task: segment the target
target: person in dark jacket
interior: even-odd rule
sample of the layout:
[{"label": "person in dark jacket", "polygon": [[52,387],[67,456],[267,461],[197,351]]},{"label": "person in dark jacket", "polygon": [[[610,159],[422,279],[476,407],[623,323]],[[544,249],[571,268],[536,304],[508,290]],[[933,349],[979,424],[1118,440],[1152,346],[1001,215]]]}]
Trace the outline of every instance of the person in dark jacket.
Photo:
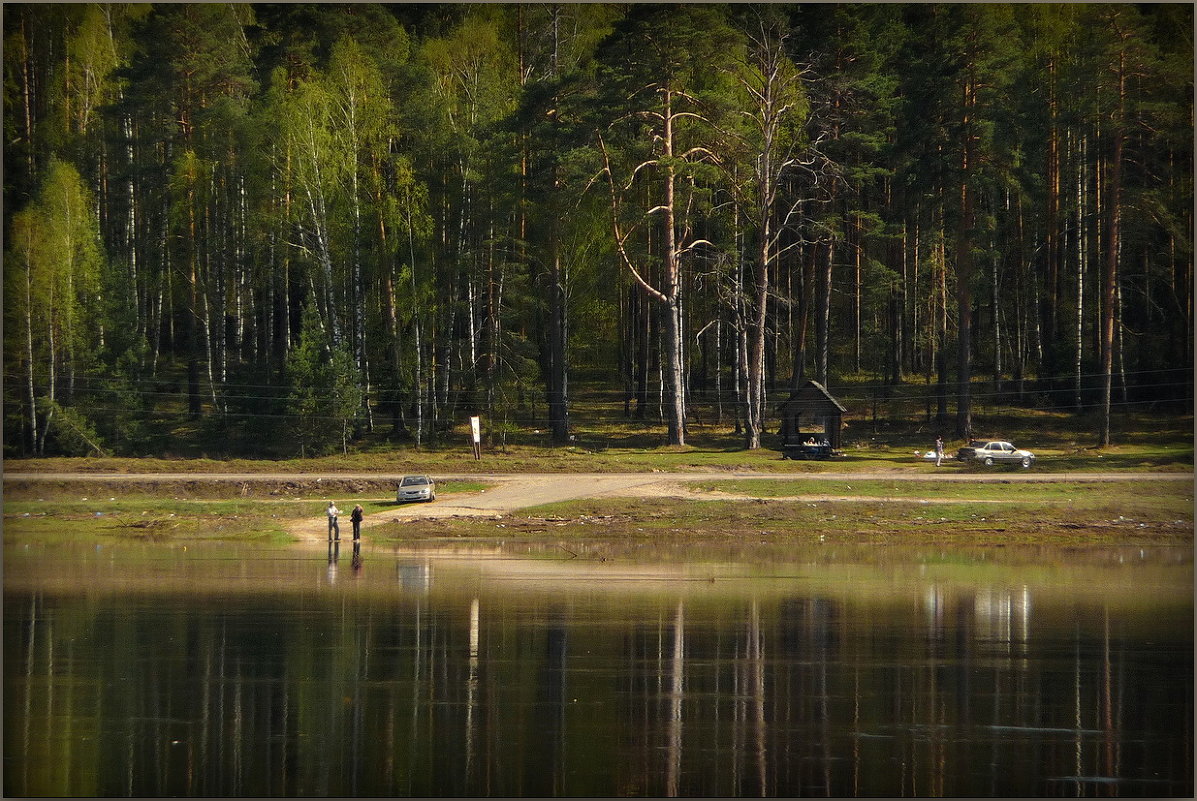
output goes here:
[{"label": "person in dark jacket", "polygon": [[353,509],[350,516],[352,524],[353,536],[354,541],[359,540],[361,523],[364,516],[364,511],[362,506],[358,504]]}]

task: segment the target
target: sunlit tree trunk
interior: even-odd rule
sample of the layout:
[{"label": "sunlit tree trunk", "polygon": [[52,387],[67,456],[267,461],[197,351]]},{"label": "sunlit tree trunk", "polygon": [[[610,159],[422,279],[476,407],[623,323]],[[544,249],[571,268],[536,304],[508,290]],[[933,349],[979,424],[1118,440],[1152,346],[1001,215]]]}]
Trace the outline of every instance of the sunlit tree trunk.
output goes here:
[{"label": "sunlit tree trunk", "polygon": [[674,445],[685,445],[685,393],[682,339],[682,306],[680,272],[676,232],[675,204],[676,176],[672,160],[674,156],[674,121],[672,92],[667,88],[663,91],[664,132],[663,143],[665,161],[663,242],[664,272],[663,292],[668,310],[666,317],[665,344],[667,359],[668,394],[671,407],[668,420],[669,444]]},{"label": "sunlit tree trunk", "polygon": [[831,360],[831,306],[833,287],[834,264],[836,252],[835,238],[829,235],[817,246],[821,259],[817,273],[816,308],[816,321],[817,379],[823,386],[827,386]]},{"label": "sunlit tree trunk", "polygon": [[1085,224],[1087,192],[1085,190],[1087,157],[1088,153],[1087,138],[1082,136],[1080,141],[1076,160],[1075,217],[1074,221],[1076,250],[1076,291],[1074,373],[1074,403],[1077,413],[1083,409],[1083,375],[1085,292],[1085,279],[1089,260],[1088,237]]},{"label": "sunlit tree trunk", "polygon": [[198,229],[195,210],[195,193],[193,188],[189,188],[186,196],[187,212],[187,239],[185,256],[187,275],[187,296],[188,306],[185,313],[186,324],[188,392],[188,410],[192,418],[198,418],[201,412],[199,366],[199,321],[198,262],[197,241]]},{"label": "sunlit tree trunk", "polygon": [[1126,93],[1126,54],[1120,50],[1116,66],[1117,100],[1118,104],[1110,134],[1112,142],[1106,184],[1106,224],[1101,320],[1101,418],[1098,442],[1099,448],[1111,445],[1111,417],[1116,305],[1120,243],[1122,176],[1124,137],[1122,126],[1125,111]]},{"label": "sunlit tree trunk", "polygon": [[1053,57],[1047,62],[1044,88],[1047,95],[1047,135],[1046,160],[1044,172],[1045,190],[1044,223],[1044,255],[1045,265],[1043,294],[1040,299],[1040,327],[1043,344],[1044,374],[1054,381],[1060,371],[1057,364],[1060,296],[1062,248],[1060,227],[1061,169],[1059,118],[1059,103],[1057,93],[1057,81],[1058,65]]},{"label": "sunlit tree trunk", "polygon": [[547,377],[548,415],[552,441],[561,445],[569,440],[568,378],[565,288],[561,260],[559,224],[555,214],[550,223],[548,309],[548,373]]},{"label": "sunlit tree trunk", "polygon": [[797,251],[798,255],[794,260],[794,268],[798,273],[797,321],[792,336],[792,372],[790,380],[790,390],[794,391],[800,388],[805,379],[806,369],[808,336],[811,312],[813,308],[813,295],[818,247],[814,246]]},{"label": "sunlit tree trunk", "polygon": [[934,313],[932,318],[935,324],[933,343],[933,356],[937,374],[936,396],[937,406],[936,420],[942,425],[948,422],[948,388],[950,377],[948,366],[948,292],[945,234],[941,218],[935,251],[936,281],[933,292]]},{"label": "sunlit tree trunk", "polygon": [[972,437],[971,394],[972,304],[973,259],[974,194],[970,181],[974,168],[973,159],[975,141],[973,129],[973,116],[976,103],[976,78],[970,71],[962,88],[964,116],[963,123],[963,144],[961,155],[960,212],[956,241],[957,282],[956,286],[958,321],[957,379],[958,385],[956,434],[967,442]]}]

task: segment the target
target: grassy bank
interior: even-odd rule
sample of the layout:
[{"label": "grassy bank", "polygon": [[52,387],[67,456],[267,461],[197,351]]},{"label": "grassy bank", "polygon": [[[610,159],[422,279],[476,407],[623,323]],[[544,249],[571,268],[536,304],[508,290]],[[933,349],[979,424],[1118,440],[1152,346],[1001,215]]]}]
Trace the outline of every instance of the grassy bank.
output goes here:
[{"label": "grassy bank", "polygon": [[207,501],[172,499],[92,498],[85,496],[73,501],[40,500],[4,502],[5,543],[10,544],[32,541],[52,545],[93,540],[99,543],[118,541],[143,542],[194,542],[232,540],[282,544],[292,540],[285,528],[288,520],[313,514],[311,503],[305,505],[241,500]]},{"label": "grassy bank", "polygon": [[[823,499],[868,497],[888,500],[949,501],[1022,505],[1055,505],[1066,504],[1075,508],[1111,507],[1110,497],[1125,510],[1146,514],[1165,504],[1176,512],[1192,514],[1193,486],[1186,482],[1136,481],[1131,475],[1108,486],[1084,481],[1023,481],[955,482],[888,480],[849,480],[839,481],[732,479],[690,482],[698,490],[761,498],[790,498],[813,496]],[[1107,492],[1112,486],[1113,496]]]},{"label": "grassy bank", "polygon": [[[927,448],[931,443],[874,443],[846,447],[842,456],[824,461],[785,461],[775,449],[747,451],[737,447],[629,448],[606,446],[592,450],[582,446],[563,447],[511,446],[504,451],[485,451],[482,460],[474,460],[469,450],[402,448],[313,459],[269,460],[62,458],[6,460],[5,472],[70,473],[80,472],[161,473],[277,473],[324,474],[376,472],[390,474],[424,472],[439,475],[464,475],[497,472],[670,472],[707,471],[786,473],[914,471],[930,473],[937,468],[916,456],[914,451]],[[1101,450],[1068,445],[1053,448],[1030,445],[1038,457],[1032,470],[1058,472],[1152,471],[1192,471],[1194,451],[1190,442],[1163,443],[1115,446]],[[951,460],[939,470],[976,470]]]},{"label": "grassy bank", "polygon": [[[1193,536],[1193,485],[1186,481],[1145,481],[1130,479],[1096,484],[1079,481],[998,483],[899,481],[728,480],[692,482],[693,498],[603,498],[546,505],[495,518],[398,519],[385,513],[397,507],[388,487],[362,487],[360,492],[334,495],[342,505],[361,502],[370,518],[365,541],[379,545],[450,542],[562,542],[570,548],[603,544],[626,550],[649,544],[786,545],[796,547],[826,543],[865,545],[918,544],[951,546],[1070,545],[1191,545]],[[76,486],[40,485],[38,494],[4,499],[5,543],[94,541],[289,541],[288,529],[297,521],[319,519],[329,487],[322,483],[294,493],[241,498],[234,484],[201,484],[206,495],[189,495],[182,484],[166,495],[144,486],[122,494],[80,494]],[[442,502],[482,490],[481,483],[449,482],[438,489]],[[212,496],[222,487],[227,497]]]},{"label": "grassy bank", "polygon": [[[842,485],[843,496],[821,482],[729,482],[706,486],[717,491],[758,492],[760,497],[704,500],[648,499],[597,499],[541,506],[497,520],[425,521],[420,535],[430,538],[553,538],[565,542],[713,542],[806,545],[822,543],[857,544],[924,544],[984,546],[1039,545],[1191,545],[1193,536],[1193,491],[1188,482],[1118,482],[1100,485],[1069,484],[985,485],[981,484],[892,486],[884,481]],[[410,526],[382,525],[374,531],[374,537],[399,541],[411,538]]]},{"label": "grassy bank", "polygon": [[[12,543],[32,539],[46,543],[89,541],[175,541],[238,540],[279,544],[293,541],[287,530],[292,521],[319,519],[329,498],[335,498],[342,507],[352,506],[343,499],[351,498],[370,514],[396,508],[393,482],[257,482],[237,484],[205,482],[133,483],[117,486],[95,482],[57,481],[7,485],[3,509],[5,540]],[[465,493],[481,491],[487,485],[474,482],[447,482],[439,487],[440,493]]]}]

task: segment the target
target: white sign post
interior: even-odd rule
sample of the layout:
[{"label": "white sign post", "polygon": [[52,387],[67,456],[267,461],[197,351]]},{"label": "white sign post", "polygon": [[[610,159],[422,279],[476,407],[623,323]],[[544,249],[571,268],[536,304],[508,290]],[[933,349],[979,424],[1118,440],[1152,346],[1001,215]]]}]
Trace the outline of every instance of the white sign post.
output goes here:
[{"label": "white sign post", "polygon": [[480,430],[480,417],[476,416],[471,416],[470,421],[472,433],[472,446],[475,460],[481,460],[481,449],[480,445],[481,441]]}]

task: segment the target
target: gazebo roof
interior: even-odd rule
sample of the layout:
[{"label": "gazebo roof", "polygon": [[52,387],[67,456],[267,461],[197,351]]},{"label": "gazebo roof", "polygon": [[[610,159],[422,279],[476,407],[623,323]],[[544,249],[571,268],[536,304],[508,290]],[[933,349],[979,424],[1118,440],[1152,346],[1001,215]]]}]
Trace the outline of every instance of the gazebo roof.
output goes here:
[{"label": "gazebo roof", "polygon": [[793,393],[781,406],[782,411],[792,411],[801,414],[810,414],[818,416],[829,416],[846,414],[848,410],[828,392],[824,386],[813,380],[808,380],[804,385]]}]

